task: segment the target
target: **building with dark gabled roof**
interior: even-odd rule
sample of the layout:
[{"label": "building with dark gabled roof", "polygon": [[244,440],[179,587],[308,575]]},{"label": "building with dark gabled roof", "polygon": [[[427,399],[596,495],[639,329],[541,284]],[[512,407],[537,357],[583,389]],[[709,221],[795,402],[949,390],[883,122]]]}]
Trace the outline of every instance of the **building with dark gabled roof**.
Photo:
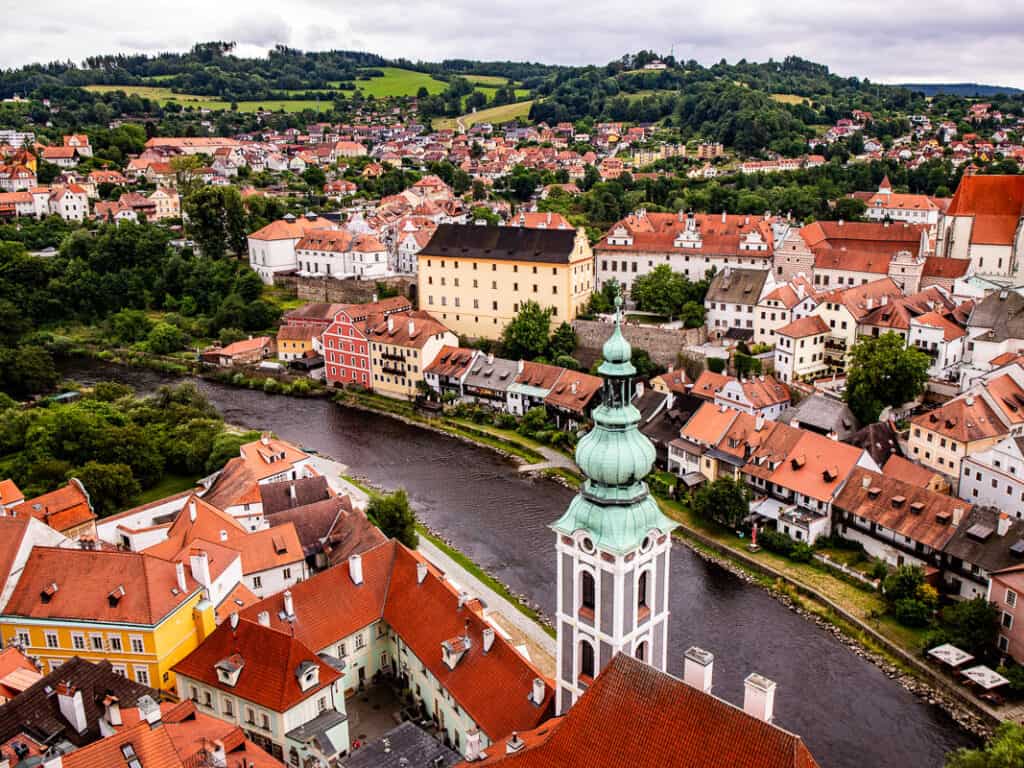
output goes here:
[{"label": "building with dark gabled roof", "polygon": [[417,256],[419,305],[462,337],[498,339],[524,301],[531,300],[552,312],[552,323],[571,322],[587,305],[593,286],[593,255],[583,230],[441,224]]},{"label": "building with dark gabled roof", "polygon": [[93,663],[74,656],[59,668],[39,680],[0,708],[0,744],[6,743],[24,733],[37,743],[50,745],[66,742],[75,747],[83,747],[108,733],[119,708],[135,707],[142,697],[159,697],[156,690],[135,682],[116,671],[109,661]]}]

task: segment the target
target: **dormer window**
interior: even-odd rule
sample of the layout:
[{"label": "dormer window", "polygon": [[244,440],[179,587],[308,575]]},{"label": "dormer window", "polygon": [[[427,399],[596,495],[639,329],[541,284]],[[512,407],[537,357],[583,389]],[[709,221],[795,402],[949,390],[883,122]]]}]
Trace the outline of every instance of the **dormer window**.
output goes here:
[{"label": "dormer window", "polygon": [[319,681],[319,669],[318,665],[309,660],[302,661],[296,670],[296,676],[301,690],[304,692],[309,690],[317,685]]},{"label": "dormer window", "polygon": [[232,655],[216,663],[215,668],[219,682],[230,687],[234,687],[237,683],[241,672],[245,664],[244,660],[240,654],[232,654]]}]

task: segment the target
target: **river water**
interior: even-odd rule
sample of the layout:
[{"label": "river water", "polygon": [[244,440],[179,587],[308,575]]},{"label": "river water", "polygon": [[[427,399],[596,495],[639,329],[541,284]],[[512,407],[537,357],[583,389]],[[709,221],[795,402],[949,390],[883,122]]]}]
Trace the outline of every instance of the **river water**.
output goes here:
[{"label": "river water", "polygon": [[[715,653],[714,694],[742,706],[744,676],[754,670],[778,682],[775,708],[776,724],[801,735],[823,768],[939,768],[947,751],[975,742],[938,708],[921,701],[817,626],[791,612],[764,592],[676,543],[672,551],[669,671],[681,677],[684,650],[693,644]],[[229,422],[255,429],[267,429],[297,444],[313,448],[348,465],[351,473],[388,489],[404,487],[418,516],[497,578],[539,605],[549,617],[556,609],[554,535],[546,526],[560,516],[573,494],[553,481],[520,476],[513,464],[493,452],[385,417],[344,408],[320,399],[302,400],[197,381],[197,385]],[[120,380],[143,392],[175,380],[149,371],[81,361],[63,371],[67,377],[88,384],[100,380]]]}]

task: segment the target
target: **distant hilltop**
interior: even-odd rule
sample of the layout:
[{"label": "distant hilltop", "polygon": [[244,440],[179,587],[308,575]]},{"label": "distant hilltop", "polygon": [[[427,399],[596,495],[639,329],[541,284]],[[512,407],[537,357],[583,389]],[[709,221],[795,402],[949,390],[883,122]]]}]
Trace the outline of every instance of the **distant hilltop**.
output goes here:
[{"label": "distant hilltop", "polygon": [[933,96],[941,94],[966,97],[975,96],[981,96],[1010,95],[1024,93],[1022,89],[1013,87],[970,83],[926,84],[908,84],[898,86],[914,91],[922,92],[927,96]]}]

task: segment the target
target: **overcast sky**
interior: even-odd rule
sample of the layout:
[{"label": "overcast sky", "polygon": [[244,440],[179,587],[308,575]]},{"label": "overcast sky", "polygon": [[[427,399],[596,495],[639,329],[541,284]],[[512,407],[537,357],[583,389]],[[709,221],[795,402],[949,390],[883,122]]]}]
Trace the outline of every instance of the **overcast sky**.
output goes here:
[{"label": "overcast sky", "polygon": [[927,2],[900,0],[734,0],[711,2],[648,0],[560,3],[549,0],[518,0],[514,3],[482,3],[465,0],[287,0],[144,0],[130,4],[121,0],[51,0],[46,3],[5,1],[13,4],[3,23],[0,67],[67,58],[77,61],[92,53],[182,51],[198,41],[221,39],[237,41],[239,54],[259,55],[278,42],[311,51],[334,48],[372,51],[388,57],[434,60],[452,58],[532,60],[560,64],[603,64],[627,52],[648,48],[709,64],[724,58],[762,61],[794,54],[828,65],[833,72],[885,82],[978,82],[1024,87],[1024,0],[931,0]]}]

